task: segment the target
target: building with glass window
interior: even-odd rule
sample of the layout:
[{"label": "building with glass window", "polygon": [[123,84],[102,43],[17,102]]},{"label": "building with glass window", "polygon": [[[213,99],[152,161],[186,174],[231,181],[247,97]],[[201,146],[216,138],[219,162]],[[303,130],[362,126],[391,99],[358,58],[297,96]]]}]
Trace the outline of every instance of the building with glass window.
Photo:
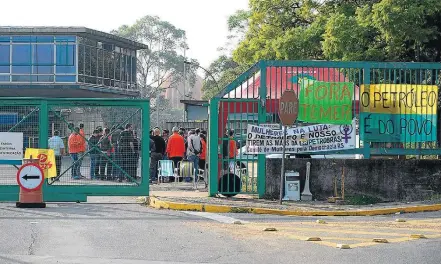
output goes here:
[{"label": "building with glass window", "polygon": [[114,97],[136,97],[139,93],[136,82],[136,72],[137,50],[148,49],[146,45],[110,34],[82,27],[0,27],[0,96],[5,97],[69,97],[82,98],[101,97],[105,98]]}]

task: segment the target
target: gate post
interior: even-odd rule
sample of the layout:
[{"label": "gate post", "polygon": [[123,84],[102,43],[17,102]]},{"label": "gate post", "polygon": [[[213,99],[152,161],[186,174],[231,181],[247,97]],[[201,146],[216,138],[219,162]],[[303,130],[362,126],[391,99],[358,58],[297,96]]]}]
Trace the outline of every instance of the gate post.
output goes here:
[{"label": "gate post", "polygon": [[[40,149],[44,149],[48,148],[48,142],[49,136],[48,132],[49,128],[49,121],[48,104],[47,100],[42,100],[40,101],[39,110],[39,135],[38,148]],[[42,191],[44,196],[45,196],[45,190],[48,183],[46,178],[42,187]]]},{"label": "gate post", "polygon": [[219,137],[218,124],[219,126],[218,119],[219,121],[218,112],[219,98],[214,97],[210,100],[209,107],[209,120],[208,143],[208,152],[207,150],[209,160],[208,167],[209,175],[208,173],[209,181],[209,196],[211,197],[216,195],[218,191],[218,173],[219,169],[218,164],[218,153]]},{"label": "gate post", "polygon": [[47,100],[42,100],[40,101],[39,112],[39,143],[38,148],[40,149],[44,149],[48,148],[48,142],[49,136],[48,132],[49,128],[49,121],[48,104]]},{"label": "gate post", "polygon": [[140,187],[146,191],[144,195],[149,196],[149,192],[150,168],[149,164],[150,158],[150,138],[149,134],[150,126],[150,101],[143,101],[141,104],[141,125],[142,123],[141,139],[141,183]]},{"label": "gate post", "polygon": [[[261,61],[259,64],[261,80],[260,85],[259,92],[260,102],[258,105],[258,123],[261,124],[266,122],[266,111],[267,81],[267,66],[265,61]],[[259,198],[263,198],[265,194],[266,186],[266,159],[265,154],[258,154],[257,175],[257,186],[258,194]]]}]

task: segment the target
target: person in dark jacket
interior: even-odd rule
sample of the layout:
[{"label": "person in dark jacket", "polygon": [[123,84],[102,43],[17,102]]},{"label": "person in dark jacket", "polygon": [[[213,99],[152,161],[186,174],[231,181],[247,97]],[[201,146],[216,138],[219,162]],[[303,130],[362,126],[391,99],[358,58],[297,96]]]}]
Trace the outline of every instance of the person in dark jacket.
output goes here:
[{"label": "person in dark jacket", "polygon": [[112,177],[115,178],[120,177],[122,174],[121,170],[116,167],[118,166],[121,167],[121,156],[119,153],[118,143],[120,135],[124,128],[120,126],[114,126],[111,132],[112,133],[111,137],[112,153],[112,159],[117,166],[112,167]]},{"label": "person in dark jacket", "polygon": [[102,152],[102,156],[100,164],[101,179],[104,179],[111,180],[112,176],[112,162],[109,160],[112,160],[113,149],[112,148],[110,130],[109,128],[105,128],[104,133],[101,138],[100,148]]},{"label": "person in dark jacket", "polygon": [[222,156],[224,160],[223,164],[223,168],[224,170],[228,170],[229,168],[229,160],[228,162],[229,154],[229,135],[231,131],[234,135],[234,131],[229,129],[226,129],[225,134],[223,137],[222,144]]},{"label": "person in dark jacket", "polygon": [[92,180],[93,180],[97,179],[99,171],[99,165],[97,161],[98,161],[100,157],[101,151],[99,147],[99,141],[100,139],[98,130],[94,130],[92,135],[89,139],[89,145],[90,165],[90,176]]},{"label": "person in dark jacket", "polygon": [[151,152],[150,172],[151,178],[152,181],[156,181],[158,178],[158,164],[159,160],[162,160],[165,154],[166,149],[166,145],[165,141],[161,136],[161,132],[159,128],[155,128],[153,132],[154,136],[151,136],[151,140],[153,140],[155,148],[155,150]]},{"label": "person in dark jacket", "polygon": [[136,178],[136,175],[133,175],[133,171],[132,169],[134,160],[135,150],[135,139],[133,133],[133,127],[131,124],[127,124],[125,130],[121,132],[118,141],[118,154],[120,158],[119,160],[121,165],[120,166],[125,173],[121,173],[121,175],[119,178],[119,182],[122,182],[123,176],[127,174],[132,178]]}]

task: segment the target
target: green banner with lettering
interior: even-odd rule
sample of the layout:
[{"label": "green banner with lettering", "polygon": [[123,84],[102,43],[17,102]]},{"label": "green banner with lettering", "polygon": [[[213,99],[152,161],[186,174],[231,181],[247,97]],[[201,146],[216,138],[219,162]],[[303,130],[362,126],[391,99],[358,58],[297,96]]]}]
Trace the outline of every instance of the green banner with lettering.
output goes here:
[{"label": "green banner with lettering", "polygon": [[310,123],[333,124],[338,124],[342,125],[347,124],[351,124],[352,120],[352,109],[354,94],[354,83],[346,82],[326,82],[310,80],[303,80],[300,85],[301,89],[299,95],[299,111],[298,120]]}]

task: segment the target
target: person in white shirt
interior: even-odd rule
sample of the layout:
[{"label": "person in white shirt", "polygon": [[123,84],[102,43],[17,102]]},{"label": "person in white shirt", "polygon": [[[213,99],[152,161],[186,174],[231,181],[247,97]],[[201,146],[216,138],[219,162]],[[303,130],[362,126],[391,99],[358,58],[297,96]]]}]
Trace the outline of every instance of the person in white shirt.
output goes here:
[{"label": "person in white shirt", "polygon": [[65,146],[63,141],[60,137],[59,135],[59,131],[55,131],[53,137],[52,137],[48,140],[48,144],[49,148],[54,150],[56,165],[57,177],[61,176],[60,175],[61,166],[62,162],[62,156],[64,155],[65,151]]}]

